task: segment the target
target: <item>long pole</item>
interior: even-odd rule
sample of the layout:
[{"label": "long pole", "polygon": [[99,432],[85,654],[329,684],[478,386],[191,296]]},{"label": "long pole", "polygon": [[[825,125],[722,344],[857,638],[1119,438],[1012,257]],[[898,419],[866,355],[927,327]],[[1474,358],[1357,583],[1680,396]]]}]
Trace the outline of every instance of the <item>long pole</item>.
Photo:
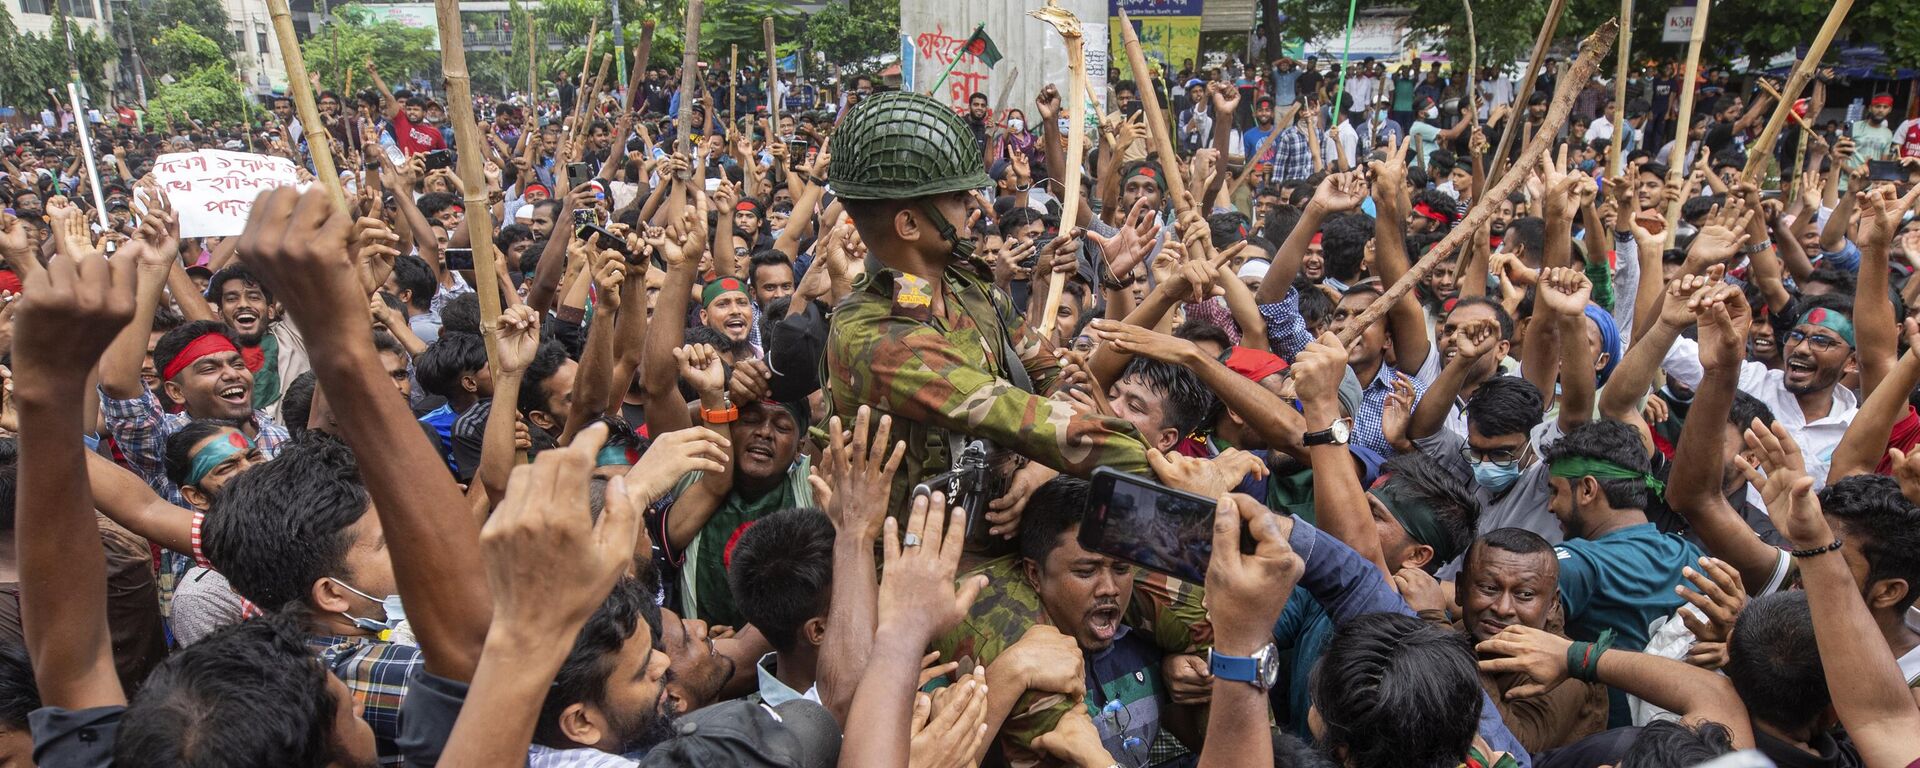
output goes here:
[{"label": "long pole", "polygon": [[[1350,56],[1352,35],[1357,9],[1357,0],[1350,0],[1345,31],[1340,75],[1336,87],[1332,119],[1336,123],[1343,119],[1342,105],[1344,97],[1344,84],[1351,67]],[[1359,105],[1364,109],[1367,105]]]},{"label": "long pole", "polygon": [[[693,101],[700,85],[697,72],[699,31],[705,0],[687,0],[685,12],[685,30],[683,34],[683,52],[681,73],[680,102],[677,118],[676,152],[691,158],[692,154],[691,138]],[[691,178],[690,167],[682,179]]]},{"label": "long pole", "polygon": [[775,140],[772,136],[779,128],[780,107],[778,71],[775,48],[775,36],[774,21],[771,16],[763,17],[763,35],[766,53],[766,75],[768,79],[767,91],[769,128],[765,140],[770,143]]},{"label": "long pole", "polygon": [[79,94],[80,74],[78,68],[77,52],[74,47],[70,23],[61,28],[66,39],[69,69],[69,78],[67,89],[76,128],[89,177],[91,193],[100,225],[103,231],[109,229],[110,225],[105,206],[101,179],[92,145],[89,127]]},{"label": "long pole", "polygon": [[1566,0],[1553,0],[1548,10],[1545,22],[1537,37],[1530,55],[1529,62],[1512,105],[1512,110],[1502,131],[1496,150],[1490,177],[1500,177],[1507,164],[1508,153],[1512,146],[1533,91],[1537,73],[1540,69],[1566,4]]},{"label": "long pole", "polygon": [[616,57],[616,75],[618,84],[623,87],[627,84],[627,72],[626,68],[624,31],[621,19],[620,0],[609,0]]},{"label": "long pole", "polygon": [[498,376],[498,342],[494,332],[495,321],[502,309],[493,246],[489,202],[490,189],[484,174],[481,147],[485,146],[474,115],[470,78],[467,68],[460,26],[458,0],[436,0],[435,5],[440,40],[442,69],[447,83],[449,114],[455,131],[456,146],[467,149],[457,154],[458,171],[465,189],[465,220],[473,252],[476,283],[475,287],[481,309],[481,328],[490,367]]},{"label": "long pole", "polygon": [[1781,91],[1780,99],[1758,139],[1751,146],[1742,176],[1749,181],[1755,178],[1762,164],[1757,161],[1768,156],[1801,90],[1813,77],[1828,47],[1851,8],[1854,0],[1835,0],[1826,19],[1804,57],[1799,60]]},{"label": "long pole", "polygon": [[1625,155],[1622,144],[1626,134],[1625,117],[1625,103],[1630,65],[1631,40],[1634,0],[1621,0],[1620,17],[1622,24],[1619,36],[1614,88],[1614,101],[1611,113],[1612,132],[1607,165],[1609,178],[1623,172],[1622,159]]},{"label": "long pole", "polygon": [[738,44],[731,44],[730,49],[728,89],[729,102],[728,107],[728,133],[739,129],[737,110],[738,103],[737,90],[739,81],[738,70]]},{"label": "long pole", "polygon": [[[1177,214],[1184,218],[1187,213],[1194,210],[1193,202],[1186,191],[1185,183],[1179,171],[1179,159],[1173,148],[1170,131],[1161,105],[1157,89],[1144,85],[1146,78],[1143,73],[1139,94],[1156,157],[1161,166]],[[1131,24],[1129,14],[1119,8],[1125,50],[1132,72],[1149,73],[1137,32]],[[1212,257],[1210,241],[1201,239],[1202,246],[1209,251],[1207,256]]]},{"label": "long pole", "polygon": [[1534,166],[1555,142],[1556,135],[1570,115],[1574,99],[1581,86],[1594,76],[1619,30],[1618,20],[1610,20],[1602,25],[1581,44],[1579,54],[1565,76],[1559,80],[1542,124],[1522,149],[1514,168],[1490,186],[1486,194],[1478,198],[1464,219],[1353,321],[1341,335],[1342,343],[1350,343],[1369,327],[1382,319],[1389,309],[1470,238],[1476,236],[1499,202],[1515,191],[1532,172]]},{"label": "long pole", "polygon": [[633,86],[628,90],[627,108],[632,111],[639,102],[640,83],[648,70],[655,27],[655,22],[649,19],[643,21],[641,39],[636,49],[633,68]]},{"label": "long pole", "polygon": [[[1682,168],[1688,154],[1688,139],[1694,104],[1700,54],[1711,7],[1711,0],[1700,0],[1690,33],[1686,62],[1682,73],[1680,102],[1676,132],[1670,153],[1667,186],[1678,187],[1682,182]],[[1671,249],[1675,241],[1682,200],[1677,196],[1667,209],[1663,247]]]},{"label": "long pole", "polygon": [[[1067,152],[1065,160],[1063,201],[1058,231],[1063,238],[1071,236],[1080,206],[1082,166],[1085,149],[1085,130],[1087,82],[1084,76],[1084,39],[1079,22],[1069,13],[1054,6],[1030,14],[1053,24],[1066,46],[1070,76],[1070,117]],[[1051,270],[1044,311],[1039,328],[1040,337],[1046,338],[1053,332],[1063,296],[1066,274]]]},{"label": "long pole", "polygon": [[531,121],[530,125],[538,126],[538,110],[537,63],[538,41],[536,33],[537,19],[532,19],[529,15],[528,32],[528,85],[529,113],[526,117]]},{"label": "long pole", "polygon": [[[288,76],[288,89],[302,124],[313,128],[305,131],[316,176],[332,194],[338,211],[343,214],[351,213],[334,161],[331,136],[320,119],[304,61],[293,26],[287,0],[267,0],[270,15]],[[450,26],[445,27],[459,34],[457,11]],[[461,44],[457,37],[451,45],[457,49]],[[480,147],[477,140],[465,146]]]}]

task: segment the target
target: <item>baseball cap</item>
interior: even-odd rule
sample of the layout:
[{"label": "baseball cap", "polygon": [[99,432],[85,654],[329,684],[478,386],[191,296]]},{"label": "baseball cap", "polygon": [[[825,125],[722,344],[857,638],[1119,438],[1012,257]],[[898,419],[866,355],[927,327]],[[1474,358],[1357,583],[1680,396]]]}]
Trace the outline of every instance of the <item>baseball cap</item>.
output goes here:
[{"label": "baseball cap", "polygon": [[837,763],[842,733],[834,718],[821,704],[798,698],[775,707],[736,700],[701,708],[677,719],[674,737],[649,751],[643,764],[651,768],[734,766],[740,768],[828,768]]}]

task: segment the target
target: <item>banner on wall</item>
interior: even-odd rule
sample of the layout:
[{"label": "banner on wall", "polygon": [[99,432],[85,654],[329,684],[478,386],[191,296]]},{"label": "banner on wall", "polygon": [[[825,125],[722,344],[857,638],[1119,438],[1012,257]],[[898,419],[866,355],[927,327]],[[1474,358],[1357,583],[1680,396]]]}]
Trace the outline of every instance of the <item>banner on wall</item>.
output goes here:
[{"label": "banner on wall", "polygon": [[[951,72],[933,97],[964,113],[972,93],[985,93],[993,109],[1015,108],[1031,114],[1034,96],[1048,83],[1056,84],[1065,95],[1069,71],[1064,43],[1049,24],[1025,15],[1036,5],[1026,0],[901,0],[901,24],[902,88],[925,93],[952,67]],[[1108,73],[1108,0],[1061,0],[1060,6],[1074,13],[1081,21],[1084,34],[1084,52],[1091,97],[1104,106]],[[993,67],[964,50],[966,41],[982,23],[1004,58]],[[1006,105],[998,103],[1003,91],[1008,94]]]},{"label": "banner on wall", "polygon": [[1203,0],[1109,0],[1110,48],[1115,54],[1115,78],[1138,79],[1131,71],[1126,58],[1118,11],[1124,8],[1132,21],[1140,41],[1143,55],[1152,67],[1157,67],[1166,76],[1181,69],[1184,62],[1198,59],[1202,24]]}]

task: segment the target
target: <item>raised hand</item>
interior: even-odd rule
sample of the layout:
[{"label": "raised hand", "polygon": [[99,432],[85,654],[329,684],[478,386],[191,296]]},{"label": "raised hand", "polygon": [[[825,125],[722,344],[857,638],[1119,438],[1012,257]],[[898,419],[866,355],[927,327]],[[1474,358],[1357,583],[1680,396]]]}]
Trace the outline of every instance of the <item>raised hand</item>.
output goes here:
[{"label": "raised hand", "polygon": [[1744,435],[1748,451],[1758,457],[1757,466],[1742,455],[1734,457],[1736,464],[1752,484],[1761,488],[1771,521],[1796,549],[1809,549],[1827,545],[1834,540],[1833,533],[1821,510],[1819,501],[1813,490],[1813,480],[1806,472],[1804,458],[1799,447],[1781,422],[1766,426],[1756,419]]},{"label": "raised hand", "polygon": [[1192,457],[1176,453],[1164,453],[1156,449],[1149,449],[1147,456],[1149,465],[1163,484],[1208,498],[1218,498],[1237,487],[1250,475],[1257,479],[1264,479],[1268,472],[1266,465],[1259,457],[1238,449],[1229,449],[1211,460]]},{"label": "raised hand", "polygon": [[1150,205],[1146,196],[1136,201],[1124,222],[1113,237],[1106,237],[1090,230],[1085,234],[1099,246],[1107,262],[1110,273],[1116,276],[1127,275],[1148,257],[1160,235],[1161,227],[1157,213]]},{"label": "raised hand", "polygon": [[526,305],[517,305],[504,308],[495,320],[493,329],[497,342],[496,349],[498,356],[497,363],[502,374],[516,374],[524,372],[535,358],[540,342],[539,315]]},{"label": "raised hand", "polygon": [[891,442],[891,416],[882,414],[874,424],[872,410],[863,404],[857,411],[852,433],[844,432],[839,416],[832,417],[828,426],[829,442],[809,481],[816,491],[828,490],[832,501],[824,506],[838,533],[861,536],[868,543],[879,536],[887,511],[892,480],[905,455],[905,442]]},{"label": "raised hand", "polygon": [[1672,328],[1683,329],[1694,324],[1696,320],[1692,300],[1695,295],[1712,287],[1716,278],[1700,275],[1682,275],[1667,284],[1661,308],[1660,321]]},{"label": "raised hand", "polygon": [[1698,559],[1698,568],[1688,567],[1683,569],[1683,576],[1696,588],[1690,591],[1684,586],[1675,586],[1676,592],[1696,610],[1679,610],[1679,617],[1696,638],[1695,648],[1689,650],[1686,661],[1713,671],[1726,664],[1726,647],[1738,617],[1748,601],[1747,593],[1738,571],[1724,561],[1704,556]]},{"label": "raised hand", "polygon": [[19,374],[21,387],[78,387],[134,313],[135,259],[125,257],[111,261],[95,256],[76,258],[61,252],[41,270],[22,276],[24,284],[21,296],[15,301],[12,358],[13,371]]},{"label": "raised hand", "polygon": [[[1297,583],[1305,568],[1302,559],[1290,548],[1286,533],[1279,517],[1247,495],[1233,494],[1220,497],[1215,510],[1212,533],[1213,547],[1205,580],[1206,608],[1214,628],[1215,648],[1227,654],[1249,655],[1271,640],[1273,627],[1286,603],[1275,597],[1287,595]],[[1254,539],[1253,553],[1243,553],[1242,529]]]},{"label": "raised hand", "polygon": [[965,539],[966,511],[956,508],[948,510],[943,492],[915,496],[904,529],[894,517],[884,519],[884,560],[876,614],[877,633],[903,636],[921,644],[956,625],[964,617],[985,584],[985,576],[976,576],[957,586],[954,581]]},{"label": "raised hand", "polygon": [[680,377],[701,394],[724,392],[727,384],[726,371],[718,354],[709,344],[692,344],[674,349],[673,354],[680,367]]},{"label": "raised hand", "polygon": [[1549,310],[1563,317],[1580,317],[1584,312],[1589,300],[1592,288],[1591,282],[1580,270],[1562,267],[1546,270],[1543,276],[1541,288],[1537,295],[1540,302]]},{"label": "raised hand", "polygon": [[1338,391],[1348,360],[1347,347],[1333,334],[1329,332],[1308,343],[1296,357],[1292,370],[1296,391],[1303,394],[1303,400],[1310,397],[1333,398]]},{"label": "raised hand", "polygon": [[644,460],[633,465],[625,475],[628,497],[636,508],[644,510],[670,492],[684,476],[695,471],[711,474],[723,472],[731,458],[730,441],[706,426],[696,426],[661,434],[648,448]]},{"label": "raised hand", "polygon": [[[347,236],[353,223],[352,215],[338,212],[324,187],[316,186],[303,193],[285,186],[263,193],[255,202],[238,247],[239,256],[296,320],[311,334],[324,335],[321,327],[346,322],[355,317],[366,323],[363,307],[365,295],[347,255]],[[352,331],[340,338],[356,338],[365,331],[350,324],[332,330]]]},{"label": "raised hand", "polygon": [[1115,351],[1131,355],[1149,358],[1161,362],[1184,366],[1200,353],[1197,345],[1190,341],[1121,321],[1106,319],[1099,319],[1092,322],[1089,327],[1096,342],[1111,345]]},{"label": "raised hand", "polygon": [[1455,360],[1464,365],[1470,365],[1491,352],[1497,345],[1500,340],[1499,325],[1496,320],[1484,319],[1466,324],[1457,328],[1450,339],[1455,355]]},{"label": "raised hand", "polygon": [[1723,283],[1717,283],[1697,292],[1689,301],[1699,327],[1699,355],[1703,367],[1716,370],[1738,370],[1744,359],[1745,346],[1752,320],[1752,316],[1743,293],[1739,288]]},{"label": "raised hand", "polygon": [[1686,259],[1691,264],[1703,266],[1724,263],[1738,255],[1749,240],[1750,234],[1747,229],[1747,224],[1755,212],[1747,209],[1737,218],[1720,216],[1720,209],[1717,205],[1690,245]]},{"label": "raised hand", "polygon": [[1369,188],[1364,176],[1358,172],[1350,172],[1329,175],[1320,183],[1308,205],[1319,208],[1323,213],[1331,213],[1358,210],[1369,195]]},{"label": "raised hand", "polygon": [[1035,101],[1036,110],[1042,120],[1046,121],[1043,125],[1050,125],[1057,121],[1061,111],[1061,97],[1057,87],[1052,84],[1048,84],[1042,88]]}]

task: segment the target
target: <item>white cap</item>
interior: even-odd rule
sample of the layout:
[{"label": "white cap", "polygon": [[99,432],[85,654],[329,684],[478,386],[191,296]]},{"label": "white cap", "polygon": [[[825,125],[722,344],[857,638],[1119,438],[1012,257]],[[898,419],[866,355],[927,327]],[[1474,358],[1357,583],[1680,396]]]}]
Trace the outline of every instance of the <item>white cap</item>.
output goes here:
[{"label": "white cap", "polygon": [[1262,259],[1249,259],[1239,269],[1237,276],[1243,279],[1251,278],[1263,280],[1272,265],[1269,261]]}]

